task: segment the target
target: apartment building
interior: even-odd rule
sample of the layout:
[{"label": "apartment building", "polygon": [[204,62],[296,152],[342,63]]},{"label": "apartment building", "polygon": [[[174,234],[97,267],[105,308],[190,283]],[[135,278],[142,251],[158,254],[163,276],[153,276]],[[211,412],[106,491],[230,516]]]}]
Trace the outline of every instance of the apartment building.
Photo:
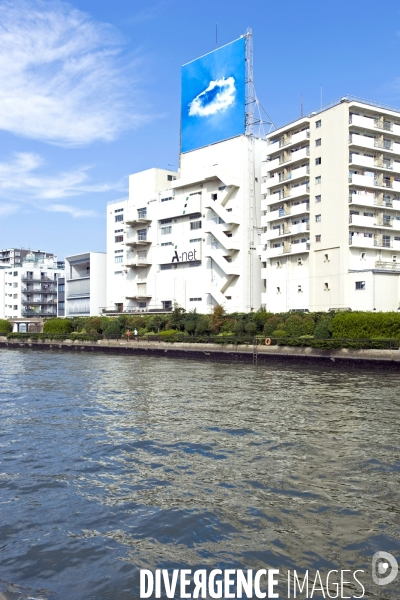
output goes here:
[{"label": "apartment building", "polygon": [[66,257],[65,262],[65,278],[58,287],[58,293],[62,304],[59,307],[59,316],[73,317],[76,316],[97,316],[101,314],[103,309],[106,305],[106,253],[96,252],[88,252]]},{"label": "apartment building", "polygon": [[262,180],[261,223],[264,230],[261,237],[262,280],[263,284],[262,305],[273,312],[297,309],[316,311],[345,308],[356,310],[398,310],[400,297],[399,281],[400,267],[400,112],[383,108],[368,102],[344,98],[328,108],[299,119],[267,135],[268,146],[262,157]]},{"label": "apartment building", "polygon": [[0,318],[25,318],[50,317],[57,315],[57,280],[65,272],[57,266],[57,259],[55,255],[42,252],[32,252],[23,256],[19,266],[1,266],[0,271]]},{"label": "apartment building", "polygon": [[267,141],[243,135],[180,155],[180,172],[154,169],[131,175],[129,179],[129,198],[109,204],[107,210],[107,313],[172,310],[175,303],[186,309],[207,312],[216,304],[222,304],[228,312],[258,310],[261,299],[261,263],[257,251],[260,233],[261,175],[261,150],[267,151]]},{"label": "apartment building", "polygon": [[40,250],[35,250],[20,248],[7,248],[9,249],[0,250],[0,268],[7,267],[21,266],[26,256],[30,255],[29,256],[39,260],[45,259],[48,260],[57,261],[56,255]]}]

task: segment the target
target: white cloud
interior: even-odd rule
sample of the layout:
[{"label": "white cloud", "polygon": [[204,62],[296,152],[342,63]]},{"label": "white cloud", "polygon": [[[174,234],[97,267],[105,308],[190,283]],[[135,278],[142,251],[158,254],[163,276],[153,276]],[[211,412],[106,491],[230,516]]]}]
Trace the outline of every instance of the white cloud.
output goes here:
[{"label": "white cloud", "polygon": [[189,105],[189,116],[197,116],[201,117],[210,116],[227,109],[235,102],[235,81],[233,77],[228,77],[227,79],[223,78],[215,81],[211,81],[207,88],[197,96],[193,100]]},{"label": "white cloud", "polygon": [[30,153],[15,153],[11,161],[0,163],[0,198],[8,200],[5,204],[0,204],[0,214],[5,216],[26,208],[26,204],[32,208],[56,212],[63,212],[68,213],[75,217],[92,216],[94,212],[55,202],[69,197],[75,197],[90,193],[98,193],[110,191],[116,191],[121,192],[124,188],[124,184],[121,180],[113,183],[92,183],[89,174],[89,167],[85,166],[51,175],[44,173],[45,162],[38,154]]},{"label": "white cloud", "polygon": [[137,61],[127,59],[122,63],[123,42],[111,26],[96,22],[87,15],[65,3],[56,0],[49,2],[41,0],[7,0],[0,4],[0,129],[22,136],[65,146],[83,145],[98,140],[112,140],[121,132],[143,122],[144,118],[133,105],[138,102],[134,89]]},{"label": "white cloud", "polygon": [[60,212],[69,214],[75,218],[79,217],[83,217],[94,216],[95,212],[91,210],[81,210],[69,205],[59,204],[53,204],[48,206],[47,206],[45,210],[53,212]]}]

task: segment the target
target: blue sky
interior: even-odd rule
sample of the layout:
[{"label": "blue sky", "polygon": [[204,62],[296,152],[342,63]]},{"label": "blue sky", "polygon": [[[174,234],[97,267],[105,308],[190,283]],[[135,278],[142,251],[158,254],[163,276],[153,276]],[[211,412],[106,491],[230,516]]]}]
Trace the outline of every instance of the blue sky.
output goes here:
[{"label": "blue sky", "polygon": [[253,28],[255,82],[258,98],[277,126],[299,116],[302,93],[305,113],[319,107],[321,84],[324,104],[348,94],[400,107],[400,3],[389,0],[382,11],[372,0],[337,1],[293,0],[270,1],[207,0],[197,3],[180,0],[116,0],[110,1],[78,0],[72,3],[20,0],[0,1],[0,248],[20,245],[55,252],[61,257],[75,252],[105,250],[105,208],[108,200],[125,197],[127,193],[128,174],[155,166],[167,169],[178,162],[181,65],[215,49],[215,25],[218,24],[218,43],[222,45],[237,38],[249,27]]}]

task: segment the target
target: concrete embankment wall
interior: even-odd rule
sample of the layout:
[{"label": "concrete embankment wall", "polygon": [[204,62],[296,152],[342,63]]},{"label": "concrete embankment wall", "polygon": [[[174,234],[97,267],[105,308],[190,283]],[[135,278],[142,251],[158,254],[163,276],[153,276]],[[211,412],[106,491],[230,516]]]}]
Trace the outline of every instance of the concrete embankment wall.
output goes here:
[{"label": "concrete embankment wall", "polygon": [[22,348],[36,350],[55,350],[91,353],[95,352],[125,355],[141,355],[203,360],[211,360],[235,362],[246,362],[261,365],[286,362],[309,364],[321,364],[338,368],[339,366],[395,370],[400,369],[400,350],[324,350],[312,348],[304,348],[277,346],[232,345],[179,343],[114,340],[101,340],[97,342],[75,341],[67,340],[63,341],[16,339],[10,339],[0,336],[0,348],[18,349]]}]

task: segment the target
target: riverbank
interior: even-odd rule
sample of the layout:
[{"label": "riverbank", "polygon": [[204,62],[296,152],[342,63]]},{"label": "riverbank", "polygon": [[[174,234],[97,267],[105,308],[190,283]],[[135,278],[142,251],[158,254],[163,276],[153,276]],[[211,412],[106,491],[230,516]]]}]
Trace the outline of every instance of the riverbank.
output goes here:
[{"label": "riverbank", "polygon": [[4,336],[0,336],[0,348],[16,349],[27,348],[34,350],[58,350],[70,352],[94,352],[133,355],[163,356],[172,358],[223,361],[262,364],[288,362],[308,364],[323,364],[338,367],[342,366],[392,370],[400,369],[400,350],[373,350],[369,349],[359,350],[346,349],[336,350],[325,350],[313,348],[253,345],[226,345],[202,343],[194,344],[182,342],[144,341],[102,340],[95,342],[76,340],[65,340],[59,341],[49,340],[9,339]]}]

